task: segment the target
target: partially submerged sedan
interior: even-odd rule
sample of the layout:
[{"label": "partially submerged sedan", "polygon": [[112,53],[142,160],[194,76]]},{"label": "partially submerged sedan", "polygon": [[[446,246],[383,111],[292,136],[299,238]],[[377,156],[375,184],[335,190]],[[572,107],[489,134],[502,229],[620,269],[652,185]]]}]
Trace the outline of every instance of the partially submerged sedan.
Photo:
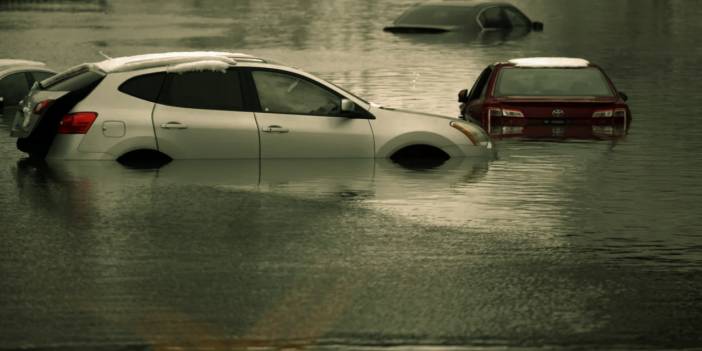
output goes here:
[{"label": "partially submerged sedan", "polygon": [[56,73],[47,67],[44,63],[35,61],[12,59],[0,59],[0,116],[12,116],[19,103],[28,93],[34,82],[39,81],[51,76]]},{"label": "partially submerged sedan", "polygon": [[542,30],[544,25],[540,22],[534,22],[516,7],[508,3],[489,1],[467,0],[465,1],[447,1],[441,2],[435,1],[416,5],[408,9],[397,18],[392,25],[385,27],[385,31],[396,33],[433,33],[456,32],[473,32],[520,29],[532,30]]},{"label": "partially submerged sedan", "polygon": [[631,120],[631,112],[626,102],[628,98],[623,92],[619,92],[611,81],[600,67],[580,58],[537,57],[510,60],[489,65],[476,80],[471,90],[460,90],[458,99],[463,118],[480,124],[494,137],[559,138],[606,139],[623,136],[628,130]]},{"label": "partially submerged sedan", "polygon": [[299,158],[344,158],[461,157],[486,154],[491,146],[488,136],[479,126],[454,118],[385,108],[369,103],[339,87],[302,71],[244,54],[220,52],[176,52],[116,58],[77,66],[44,81],[32,90],[14,121],[11,134],[18,138],[17,147],[34,158],[71,159],[117,159],[122,161],[135,158],[154,157],[173,159]]}]

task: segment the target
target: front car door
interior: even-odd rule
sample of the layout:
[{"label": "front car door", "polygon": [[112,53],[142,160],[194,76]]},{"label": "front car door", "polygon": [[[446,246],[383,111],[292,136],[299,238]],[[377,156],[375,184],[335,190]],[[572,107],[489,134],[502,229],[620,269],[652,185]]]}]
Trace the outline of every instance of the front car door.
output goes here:
[{"label": "front car door", "polygon": [[235,69],[230,69],[225,72],[204,71],[200,72],[168,73],[153,113],[153,122],[159,150],[176,159],[216,159],[259,158],[259,142],[258,129],[253,112],[246,110],[240,83],[241,72]]},{"label": "front car door", "polygon": [[342,95],[306,77],[290,72],[268,69],[255,69],[250,72],[257,93],[260,106],[255,114],[260,128],[261,158],[371,158],[375,156],[373,135],[368,118],[351,118],[344,116],[341,110]]}]

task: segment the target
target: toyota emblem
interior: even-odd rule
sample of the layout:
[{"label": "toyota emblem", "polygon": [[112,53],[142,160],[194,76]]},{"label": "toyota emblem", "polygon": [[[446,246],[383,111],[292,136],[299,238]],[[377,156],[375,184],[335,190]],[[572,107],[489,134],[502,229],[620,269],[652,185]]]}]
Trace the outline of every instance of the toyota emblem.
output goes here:
[{"label": "toyota emblem", "polygon": [[552,116],[556,118],[564,117],[565,113],[564,110],[560,109],[554,109],[552,112]]}]

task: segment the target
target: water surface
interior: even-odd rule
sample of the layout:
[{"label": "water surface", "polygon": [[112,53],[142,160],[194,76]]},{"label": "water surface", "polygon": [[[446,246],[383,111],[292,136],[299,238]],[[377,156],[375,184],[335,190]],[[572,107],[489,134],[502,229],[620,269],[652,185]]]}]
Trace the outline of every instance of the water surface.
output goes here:
[{"label": "water surface", "polygon": [[414,1],[313,1],[124,1],[111,1],[96,11],[41,11],[41,6],[29,10],[0,12],[0,56],[41,60],[56,68],[102,59],[99,52],[114,56],[169,50],[219,49],[251,53],[305,69],[378,103],[457,116],[456,92],[469,86],[488,63],[524,56],[576,56],[598,63],[629,96],[634,119],[629,135],[621,141],[534,142],[500,141],[496,159],[453,160],[433,170],[408,169],[386,160],[180,161],[158,170],[132,170],[110,162],[28,164],[7,135],[6,121],[0,127],[0,349],[190,346],[196,348],[294,347],[323,349],[398,346],[408,349],[461,348],[670,348],[702,346],[702,234],[700,230],[702,129],[695,95],[702,87],[697,68],[702,49],[697,43],[702,5],[692,1],[621,0],[517,1],[529,16],[546,24],[543,33],[491,33],[472,36],[438,35],[403,36],[382,32],[382,28]]}]

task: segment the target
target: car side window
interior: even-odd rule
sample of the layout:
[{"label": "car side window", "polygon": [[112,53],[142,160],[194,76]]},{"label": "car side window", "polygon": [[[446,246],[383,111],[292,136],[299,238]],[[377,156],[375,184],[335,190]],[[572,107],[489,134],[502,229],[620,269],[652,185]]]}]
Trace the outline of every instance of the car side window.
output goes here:
[{"label": "car side window", "polygon": [[158,96],[163,84],[165,76],[165,72],[160,72],[158,73],[148,74],[130,78],[119,86],[118,90],[126,94],[145,100],[152,102],[157,102]]},{"label": "car side window", "polygon": [[488,67],[479,76],[469,94],[468,100],[471,101],[475,100],[485,95],[486,90],[488,81],[490,76],[492,72],[492,68]]},{"label": "car side window", "polygon": [[504,11],[509,21],[513,27],[526,27],[530,26],[530,20],[526,16],[516,9],[512,7],[504,7]]},{"label": "car side window", "polygon": [[512,26],[509,21],[504,14],[502,8],[495,6],[494,7],[490,7],[481,12],[479,19],[483,27],[487,29],[508,28]]},{"label": "car side window", "polygon": [[303,77],[276,71],[261,70],[252,72],[261,107],[262,112],[331,116],[340,116],[341,97],[329,90],[309,81]]},{"label": "car side window", "polygon": [[29,82],[26,73],[22,72],[12,74],[0,80],[0,96],[2,96],[4,100],[4,106],[14,106],[19,104],[19,103],[29,91]]},{"label": "car side window", "polygon": [[225,72],[207,71],[176,73],[168,73],[158,100],[159,103],[172,106],[188,108],[219,110],[243,110],[243,99],[240,81],[240,72],[230,69]]}]

